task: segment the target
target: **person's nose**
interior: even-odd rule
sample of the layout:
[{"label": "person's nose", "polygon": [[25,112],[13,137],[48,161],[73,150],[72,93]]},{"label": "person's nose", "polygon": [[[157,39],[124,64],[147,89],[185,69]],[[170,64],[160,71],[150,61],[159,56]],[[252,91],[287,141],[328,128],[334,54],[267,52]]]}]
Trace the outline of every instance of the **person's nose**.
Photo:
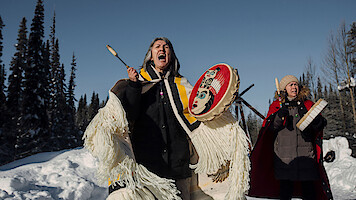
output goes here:
[{"label": "person's nose", "polygon": [[160,46],[159,49],[161,51],[165,52],[165,50],[164,46]]}]

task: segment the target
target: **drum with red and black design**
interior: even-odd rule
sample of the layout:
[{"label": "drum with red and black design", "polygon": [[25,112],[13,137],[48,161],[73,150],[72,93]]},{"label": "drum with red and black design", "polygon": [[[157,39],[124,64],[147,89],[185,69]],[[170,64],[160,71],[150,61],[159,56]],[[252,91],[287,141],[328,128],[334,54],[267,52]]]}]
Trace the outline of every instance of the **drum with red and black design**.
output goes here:
[{"label": "drum with red and black design", "polygon": [[197,82],[194,86],[189,98],[188,109],[192,116],[193,116],[200,121],[206,121],[211,120],[221,115],[224,111],[228,109],[234,100],[238,92],[240,80],[236,69],[233,68],[227,64],[223,63],[219,63],[211,67],[199,78]]}]

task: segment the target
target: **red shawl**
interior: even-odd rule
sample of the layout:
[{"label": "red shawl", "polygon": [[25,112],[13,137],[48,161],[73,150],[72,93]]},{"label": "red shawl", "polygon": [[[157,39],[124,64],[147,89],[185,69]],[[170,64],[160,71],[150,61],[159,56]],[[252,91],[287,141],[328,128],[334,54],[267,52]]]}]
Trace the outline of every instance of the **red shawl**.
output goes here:
[{"label": "red shawl", "polygon": [[[274,119],[276,113],[281,106],[278,100],[272,103],[270,107],[266,118],[264,121],[256,143],[251,153],[251,165],[250,184],[250,188],[248,196],[270,198],[278,198],[280,193],[280,188],[279,181],[275,179],[274,174],[273,163],[274,155],[273,151],[274,147],[274,136],[273,131],[269,128]],[[323,131],[317,133],[315,138],[314,145],[318,167],[321,179],[315,182],[315,187],[317,191],[317,196],[318,200],[326,200],[332,199],[332,196],[329,183],[325,169],[322,162],[322,141]],[[293,197],[301,197],[301,186],[297,183],[294,190]],[[303,102],[308,111],[314,103],[311,101],[307,100]]]}]

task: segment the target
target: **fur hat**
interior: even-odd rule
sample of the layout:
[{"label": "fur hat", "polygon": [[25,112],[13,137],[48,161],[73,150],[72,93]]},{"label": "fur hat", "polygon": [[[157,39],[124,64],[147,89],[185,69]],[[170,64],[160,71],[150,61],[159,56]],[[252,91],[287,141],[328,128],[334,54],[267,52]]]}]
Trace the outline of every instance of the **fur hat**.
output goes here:
[{"label": "fur hat", "polygon": [[291,75],[287,75],[281,79],[280,84],[279,86],[281,91],[283,91],[290,82],[297,82],[299,85],[299,82],[297,78],[295,76]]}]

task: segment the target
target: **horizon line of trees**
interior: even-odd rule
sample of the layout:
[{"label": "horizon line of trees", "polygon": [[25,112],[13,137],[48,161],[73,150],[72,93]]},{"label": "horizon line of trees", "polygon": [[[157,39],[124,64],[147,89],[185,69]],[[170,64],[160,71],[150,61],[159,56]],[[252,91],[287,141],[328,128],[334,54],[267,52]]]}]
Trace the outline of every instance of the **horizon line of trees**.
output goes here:
[{"label": "horizon line of trees", "polygon": [[[87,103],[86,94],[79,99],[78,110],[75,106],[75,94],[74,96],[75,84],[76,58],[73,52],[70,72],[70,76],[67,83],[64,64],[60,62],[59,45],[59,41],[55,34],[55,13],[54,13],[48,41],[44,39],[44,9],[43,0],[38,0],[36,7],[29,34],[26,25],[27,21],[25,17],[21,21],[19,26],[17,42],[14,46],[16,47],[16,51],[12,58],[9,69],[9,75],[7,76],[5,65],[1,59],[3,50],[3,41],[2,30],[5,26],[0,15],[0,165],[38,153],[43,152],[55,151],[83,146],[82,135],[90,121],[95,115],[100,107],[98,94],[93,92],[90,104]],[[5,81],[7,78],[7,86]]]}]

